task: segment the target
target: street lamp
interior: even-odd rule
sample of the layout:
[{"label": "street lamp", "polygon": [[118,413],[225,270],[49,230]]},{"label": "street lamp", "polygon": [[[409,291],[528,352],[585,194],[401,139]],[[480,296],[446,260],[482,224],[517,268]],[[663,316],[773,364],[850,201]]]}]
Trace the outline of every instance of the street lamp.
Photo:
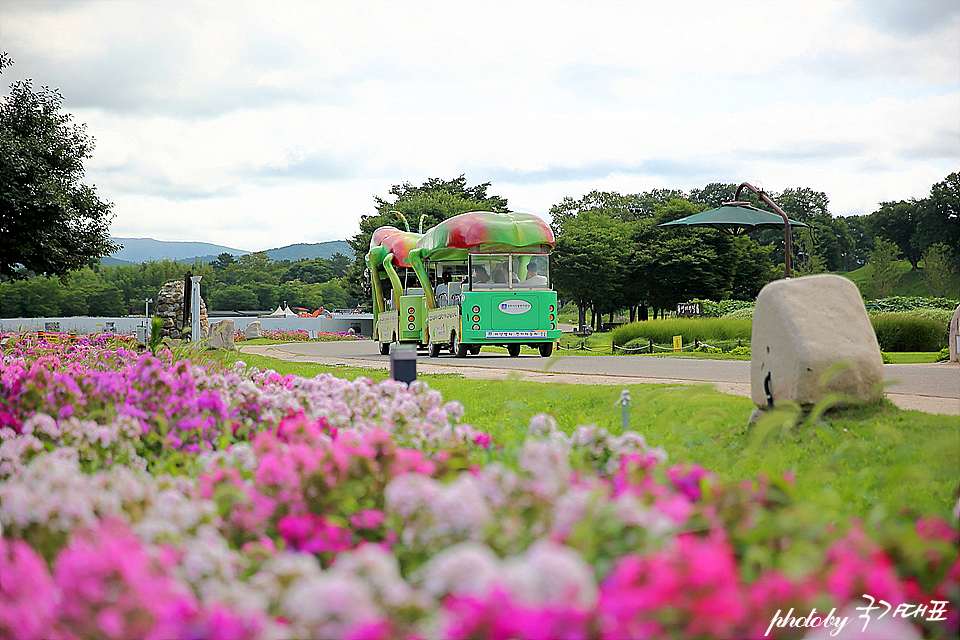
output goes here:
[{"label": "street lamp", "polygon": [[144,300],[145,302],[145,317],[149,318],[149,304],[153,302],[153,298],[148,298]]}]

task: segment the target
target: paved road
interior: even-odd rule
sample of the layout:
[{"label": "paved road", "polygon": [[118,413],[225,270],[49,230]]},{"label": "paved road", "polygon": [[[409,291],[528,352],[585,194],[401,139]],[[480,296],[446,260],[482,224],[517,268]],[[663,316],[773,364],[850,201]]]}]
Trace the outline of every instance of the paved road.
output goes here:
[{"label": "paved road", "polygon": [[[423,351],[418,354],[418,371],[424,373],[459,372],[470,378],[502,379],[511,371],[519,372],[524,380],[594,384],[629,384],[650,383],[689,384],[704,383],[711,384],[720,391],[750,397],[750,370],[748,361],[698,359],[666,357],[580,356],[561,351],[556,358],[545,359],[537,355],[524,355],[514,358],[498,353],[483,353],[461,359],[445,353],[438,358],[429,358]],[[919,410],[937,414],[960,415],[960,364],[932,364],[884,365],[888,398],[902,408]],[[373,340],[318,343],[291,343],[267,346],[240,346],[243,352],[260,353],[283,359],[333,364],[340,363],[361,367],[388,368],[390,356],[381,356]]]}]

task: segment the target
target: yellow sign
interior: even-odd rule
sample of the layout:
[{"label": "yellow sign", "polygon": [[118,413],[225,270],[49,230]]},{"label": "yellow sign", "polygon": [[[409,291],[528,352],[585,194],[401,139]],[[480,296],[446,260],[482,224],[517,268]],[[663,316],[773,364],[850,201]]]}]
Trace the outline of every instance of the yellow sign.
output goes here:
[{"label": "yellow sign", "polygon": [[673,336],[673,348],[674,352],[680,352],[682,349],[682,336]]}]

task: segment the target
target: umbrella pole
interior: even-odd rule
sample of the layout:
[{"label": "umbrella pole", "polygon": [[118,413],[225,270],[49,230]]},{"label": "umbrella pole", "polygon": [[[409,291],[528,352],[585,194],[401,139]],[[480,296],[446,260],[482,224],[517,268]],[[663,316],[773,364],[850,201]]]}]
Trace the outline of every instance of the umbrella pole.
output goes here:
[{"label": "umbrella pole", "polygon": [[785,278],[790,278],[791,239],[790,222],[785,212],[768,197],[763,191],[759,190],[747,182],[743,182],[738,187],[735,193],[735,200],[739,200],[740,195],[742,188],[747,188],[769,205],[782,217],[784,222],[785,258]]}]

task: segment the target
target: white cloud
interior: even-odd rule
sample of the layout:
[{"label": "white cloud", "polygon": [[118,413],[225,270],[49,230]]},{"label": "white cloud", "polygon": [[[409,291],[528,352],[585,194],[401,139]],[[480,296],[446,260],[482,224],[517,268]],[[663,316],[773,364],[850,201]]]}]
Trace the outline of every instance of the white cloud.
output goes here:
[{"label": "white cloud", "polygon": [[870,213],[879,201],[926,196],[931,184],[958,168],[960,150],[960,3],[821,0],[628,2],[320,1],[34,2],[6,0],[0,7],[4,46],[17,63],[3,78],[30,77],[63,90],[66,106],[98,141],[87,177],[115,207],[114,235],[215,242],[249,250],[348,237],[392,184],[465,174],[472,184],[493,181],[491,192],[508,198],[512,207],[546,214],[551,205],[594,189],[635,192],[657,187],[689,189],[711,182],[763,181],[769,190],[805,186],[828,193],[834,214]]}]

